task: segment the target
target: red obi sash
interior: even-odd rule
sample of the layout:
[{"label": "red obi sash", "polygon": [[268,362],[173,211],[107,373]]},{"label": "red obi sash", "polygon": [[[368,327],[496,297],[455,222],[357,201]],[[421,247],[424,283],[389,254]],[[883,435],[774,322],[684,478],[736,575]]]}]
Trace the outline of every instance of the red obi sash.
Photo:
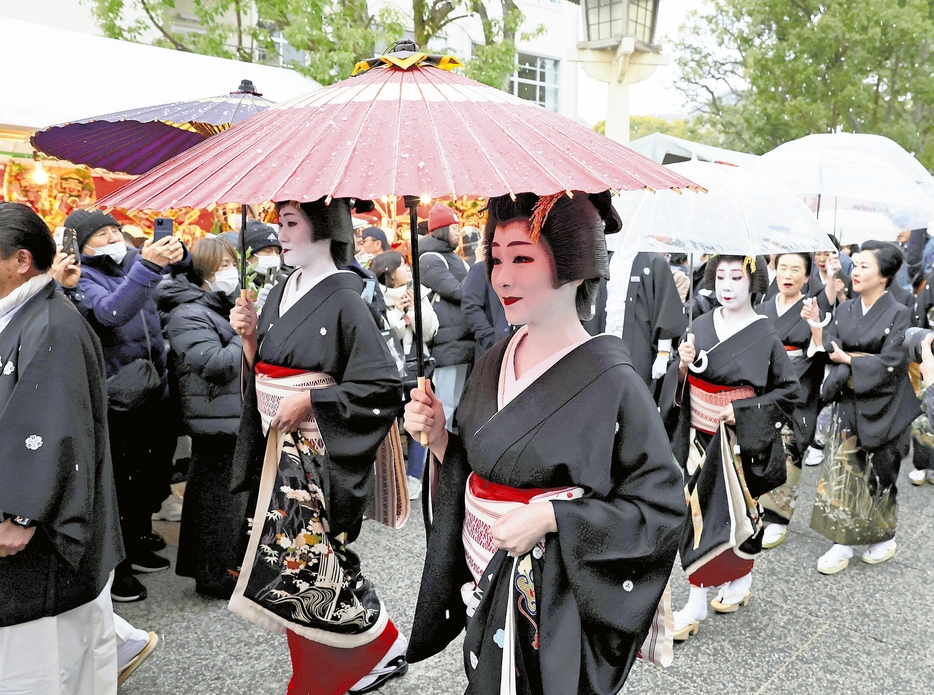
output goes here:
[{"label": "red obi sash", "polygon": [[716,433],[720,425],[719,414],[726,405],[736,400],[755,397],[755,390],[750,386],[723,386],[710,383],[689,374],[687,378],[691,388],[691,426],[708,434]]},{"label": "red obi sash", "polygon": [[306,373],[307,370],[296,369],[267,363],[258,360],[254,368],[255,374],[273,378],[279,378],[293,376]]}]

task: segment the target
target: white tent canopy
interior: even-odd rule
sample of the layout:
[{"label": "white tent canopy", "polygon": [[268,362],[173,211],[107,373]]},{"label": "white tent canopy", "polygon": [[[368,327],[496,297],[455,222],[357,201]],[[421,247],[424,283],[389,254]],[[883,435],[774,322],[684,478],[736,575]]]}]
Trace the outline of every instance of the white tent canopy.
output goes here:
[{"label": "white tent canopy", "polygon": [[15,57],[16,69],[6,71],[3,98],[0,102],[0,127],[35,130],[56,124],[139,107],[218,95],[236,90],[242,79],[251,79],[259,92],[268,99],[280,102],[321,88],[318,83],[292,70],[194,54],[73,32],[0,16],[0,30],[6,54]]},{"label": "white tent canopy", "polygon": [[660,164],[668,164],[691,160],[693,158],[703,162],[712,162],[740,166],[748,164],[757,159],[756,155],[706,145],[660,133],[653,133],[628,143],[628,147]]}]

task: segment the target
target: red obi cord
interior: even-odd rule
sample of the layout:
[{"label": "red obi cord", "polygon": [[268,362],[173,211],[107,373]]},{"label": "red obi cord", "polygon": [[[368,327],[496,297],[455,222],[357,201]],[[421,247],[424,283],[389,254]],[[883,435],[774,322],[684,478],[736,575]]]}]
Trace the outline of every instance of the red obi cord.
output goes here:
[{"label": "red obi cord", "polygon": [[[470,492],[479,499],[504,502],[520,502],[527,505],[535,497],[545,494],[553,494],[566,488],[516,488],[487,481],[479,476],[474,472],[469,476],[468,481]],[[573,493],[569,493],[568,499],[573,499]]]},{"label": "red obi cord", "polygon": [[288,629],[287,636],[293,670],[293,674],[288,686],[288,695],[344,695],[352,686],[369,673],[389,651],[400,633],[390,620],[382,633],[370,643],[357,647],[345,649],[328,646],[306,639]]},{"label": "red obi cord", "polygon": [[689,576],[689,581],[692,586],[699,587],[707,587],[718,586],[740,578],[750,573],[755,561],[739,557],[731,548],[717,556],[702,566]]},{"label": "red obi cord", "polygon": [[281,378],[308,373],[308,370],[290,368],[258,361],[255,366],[254,370],[256,375],[260,375],[275,378]]}]

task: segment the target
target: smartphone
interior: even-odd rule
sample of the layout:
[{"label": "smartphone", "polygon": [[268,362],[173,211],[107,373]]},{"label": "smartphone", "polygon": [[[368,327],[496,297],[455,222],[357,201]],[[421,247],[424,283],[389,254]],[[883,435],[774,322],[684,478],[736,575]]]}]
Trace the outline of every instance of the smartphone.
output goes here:
[{"label": "smartphone", "polygon": [[412,291],[414,286],[414,284],[413,280],[409,280],[407,283],[407,288],[406,286],[407,291]]},{"label": "smartphone", "polygon": [[153,243],[154,243],[165,237],[171,236],[174,231],[174,222],[171,218],[159,217],[155,217],[154,222]]},{"label": "smartphone", "polygon": [[66,227],[60,226],[56,227],[53,233],[53,239],[58,249],[62,248],[63,242],[63,236],[65,228]]},{"label": "smartphone", "polygon": [[364,288],[360,296],[368,303],[372,303],[374,299],[376,286],[376,280],[371,278],[363,278]]},{"label": "smartphone", "polygon": [[62,251],[67,254],[72,254],[74,257],[74,261],[76,264],[80,264],[80,254],[75,230],[71,228],[63,228],[62,241]]}]

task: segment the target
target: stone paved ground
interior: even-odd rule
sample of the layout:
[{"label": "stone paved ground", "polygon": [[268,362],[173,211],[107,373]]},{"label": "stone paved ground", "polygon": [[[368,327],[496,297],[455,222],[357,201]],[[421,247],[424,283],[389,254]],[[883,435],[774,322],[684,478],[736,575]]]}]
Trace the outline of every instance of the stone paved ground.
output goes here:
[{"label": "stone paved ground", "polygon": [[[816,561],[829,544],[807,527],[818,469],[805,468],[799,508],[785,544],[765,553],[756,564],[751,605],[730,616],[711,615],[691,641],[676,647],[674,664],[667,669],[636,665],[623,691],[624,695],[677,693],[686,695],[923,694],[934,692],[934,486],[912,487],[903,469],[900,480],[899,552],[891,562],[872,567],[855,559],[844,573],[829,578],[816,573]],[[137,626],[157,631],[163,640],[158,650],[120,690],[122,695],[283,695],[291,671],[285,639],[264,632],[229,612],[222,601],[202,599],[194,593],[194,581],[165,572],[142,578],[149,589],[148,601],[118,606],[118,612]],[[424,531],[417,511],[405,529],[394,532],[367,521],[357,548],[394,619],[404,631],[410,627],[424,551]],[[407,675],[384,686],[383,695],[457,695],[465,688],[459,641],[430,662],[412,665]],[[688,587],[684,574],[677,568],[672,583],[676,608],[686,600]],[[177,524],[159,524],[170,542],[177,538]],[[174,547],[165,552],[174,561]]]}]

